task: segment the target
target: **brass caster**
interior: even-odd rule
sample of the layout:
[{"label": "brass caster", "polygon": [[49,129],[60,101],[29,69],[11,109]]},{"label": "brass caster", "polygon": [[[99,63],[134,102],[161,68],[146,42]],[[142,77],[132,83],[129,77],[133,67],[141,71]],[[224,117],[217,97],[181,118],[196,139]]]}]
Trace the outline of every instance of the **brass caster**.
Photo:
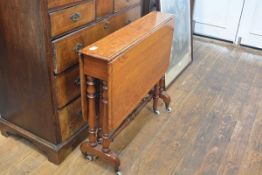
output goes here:
[{"label": "brass caster", "polygon": [[153,112],[157,115],[160,115],[160,111],[157,110]]},{"label": "brass caster", "polygon": [[97,141],[98,144],[102,144],[102,138],[99,138]]},{"label": "brass caster", "polygon": [[94,160],[98,159],[98,156],[90,155],[91,154],[86,154],[84,155],[85,159],[86,159],[90,161],[94,161]]},{"label": "brass caster", "polygon": [[121,171],[117,171],[116,174],[117,175],[122,175],[122,172]]},{"label": "brass caster", "polygon": [[170,107],[169,107],[166,109],[168,113],[172,112],[172,108]]}]

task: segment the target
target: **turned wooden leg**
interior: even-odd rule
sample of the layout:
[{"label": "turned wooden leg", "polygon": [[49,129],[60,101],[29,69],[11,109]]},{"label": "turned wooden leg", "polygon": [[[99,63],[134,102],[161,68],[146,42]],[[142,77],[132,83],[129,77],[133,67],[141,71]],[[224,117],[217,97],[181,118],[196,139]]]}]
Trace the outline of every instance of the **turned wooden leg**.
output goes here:
[{"label": "turned wooden leg", "polygon": [[103,131],[102,138],[102,151],[105,153],[109,153],[110,151],[110,147],[109,149],[110,143],[109,135],[108,120],[108,88],[107,83],[108,82],[104,81],[102,83],[102,103],[101,110],[100,110],[102,113],[102,133]]},{"label": "turned wooden leg", "polygon": [[[83,154],[85,154],[89,155],[90,159],[88,160],[93,160],[93,155],[97,156],[102,160],[109,162],[113,165],[116,172],[119,172],[120,162],[120,161],[118,157],[110,148],[109,130],[108,123],[108,89],[107,82],[103,80],[100,94],[100,102],[98,103],[102,106],[100,106],[99,127],[102,127],[102,133],[101,131],[102,137],[102,144],[97,144],[97,145],[93,147],[88,143],[85,142],[81,144],[80,148]],[[90,140],[92,141],[93,136]]]},{"label": "turned wooden leg", "polygon": [[90,77],[87,77],[87,89],[88,107],[88,115],[89,133],[89,145],[93,147],[95,147],[97,145],[96,130],[96,103],[95,98],[96,98],[95,94],[96,90],[95,85],[94,78]]},{"label": "turned wooden leg", "polygon": [[102,94],[101,105],[101,109],[102,125],[102,151],[110,160],[114,167],[116,172],[120,171],[119,170],[120,165],[120,161],[117,155],[111,151],[110,146],[109,130],[108,123],[108,86],[106,81],[103,81],[102,84]]},{"label": "turned wooden leg", "polygon": [[159,83],[160,85],[160,93],[159,97],[164,101],[165,105],[166,108],[168,112],[171,112],[172,111],[170,105],[171,100],[170,96],[166,93],[165,88],[165,76],[163,76],[160,81]]},{"label": "turned wooden leg", "polygon": [[100,88],[99,86],[100,90],[99,99],[99,104],[98,102],[99,106],[99,112],[98,125],[97,140],[98,144],[102,144],[102,133],[103,119],[103,115],[101,109],[102,111],[102,104],[103,106],[102,101],[102,99],[103,95],[102,97],[103,93],[102,95],[103,89],[103,85],[104,84],[100,83]]},{"label": "turned wooden leg", "polygon": [[158,105],[160,90],[159,83],[157,83],[154,88],[153,97],[153,110],[155,114],[159,115],[160,113],[157,109]]}]

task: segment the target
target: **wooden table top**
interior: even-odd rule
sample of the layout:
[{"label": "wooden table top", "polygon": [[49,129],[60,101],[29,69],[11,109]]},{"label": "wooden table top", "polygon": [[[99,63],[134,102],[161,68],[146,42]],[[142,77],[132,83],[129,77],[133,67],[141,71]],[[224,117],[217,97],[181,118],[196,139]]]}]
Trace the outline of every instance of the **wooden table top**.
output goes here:
[{"label": "wooden table top", "polygon": [[137,41],[141,41],[152,33],[157,30],[162,23],[166,23],[171,20],[173,19],[173,15],[164,13],[156,12],[151,12],[151,13],[144,17],[139,19],[138,20],[119,30],[108,36],[81,50],[81,53],[86,56],[90,56],[109,62],[113,61],[116,57],[126,50],[127,50],[128,47],[131,47],[136,44]]}]

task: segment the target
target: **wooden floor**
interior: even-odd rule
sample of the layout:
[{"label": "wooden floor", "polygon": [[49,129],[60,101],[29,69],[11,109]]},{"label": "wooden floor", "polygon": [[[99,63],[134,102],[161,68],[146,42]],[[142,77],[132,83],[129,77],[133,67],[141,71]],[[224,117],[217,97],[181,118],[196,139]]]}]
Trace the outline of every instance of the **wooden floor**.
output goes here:
[{"label": "wooden floor", "polygon": [[[194,45],[195,60],[191,65],[168,90],[173,100],[172,104],[173,112],[169,114],[163,110],[163,104],[160,109],[162,115],[158,117],[151,113],[150,105],[143,109],[133,123],[122,133],[118,137],[113,145],[113,150],[120,154],[122,162],[122,174],[127,175],[190,175],[194,174],[205,175],[238,175],[262,175],[262,52],[232,47],[231,45],[199,38],[195,38]],[[5,138],[0,135],[0,174],[21,175],[25,174],[38,175],[82,175],[86,174],[95,175],[107,175],[114,174],[112,167],[100,161],[90,162],[83,158],[78,148],[59,166],[53,165],[29,143],[24,140],[13,137]]]}]

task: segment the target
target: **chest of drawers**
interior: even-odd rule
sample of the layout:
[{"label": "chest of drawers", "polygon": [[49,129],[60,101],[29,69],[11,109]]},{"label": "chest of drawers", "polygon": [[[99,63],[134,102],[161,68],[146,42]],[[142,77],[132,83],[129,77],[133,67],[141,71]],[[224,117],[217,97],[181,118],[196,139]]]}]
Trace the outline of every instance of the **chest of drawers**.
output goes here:
[{"label": "chest of drawers", "polygon": [[0,94],[0,127],[3,135],[16,134],[22,136],[30,141],[46,154],[49,160],[58,164],[86,137],[87,124],[82,119],[79,82],[78,51],[85,46],[90,44],[102,38],[141,17],[142,4],[141,0],[24,0],[22,1],[12,0],[0,1]]}]

